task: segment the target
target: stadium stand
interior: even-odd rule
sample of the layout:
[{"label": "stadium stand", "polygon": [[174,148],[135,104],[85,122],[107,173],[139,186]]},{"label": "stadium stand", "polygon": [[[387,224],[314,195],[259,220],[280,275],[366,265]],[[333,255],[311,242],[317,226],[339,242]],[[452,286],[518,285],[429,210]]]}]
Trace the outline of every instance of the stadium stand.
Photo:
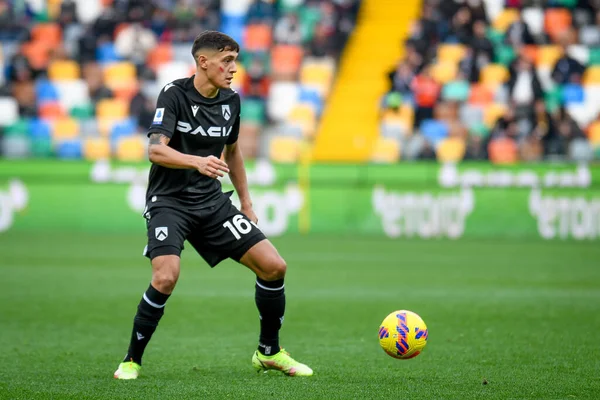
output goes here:
[{"label": "stadium stand", "polygon": [[[420,19],[415,19],[405,42],[406,53],[389,74],[389,90],[383,98],[380,115],[380,136],[397,142],[400,153],[396,159],[433,159],[456,162],[464,159],[489,160],[494,163],[549,160],[589,161],[600,156],[600,24],[600,2],[593,0],[473,0],[467,1],[445,0],[423,0]],[[381,162],[381,149],[373,148],[372,161]],[[405,115],[415,114],[413,125]]]},{"label": "stadium stand", "polygon": [[20,2],[0,1],[0,109],[1,156],[6,157],[48,157],[95,160],[110,158],[129,161],[142,160],[146,156],[144,135],[152,119],[156,98],[161,88],[169,81],[194,74],[194,62],[190,52],[194,36],[205,30],[220,30],[234,37],[242,46],[234,87],[243,97],[243,106],[240,142],[246,158],[266,157],[285,162],[295,162],[300,155],[298,145],[313,138],[326,100],[330,93],[338,58],[353,27],[358,8],[357,0],[95,0],[27,0]]}]

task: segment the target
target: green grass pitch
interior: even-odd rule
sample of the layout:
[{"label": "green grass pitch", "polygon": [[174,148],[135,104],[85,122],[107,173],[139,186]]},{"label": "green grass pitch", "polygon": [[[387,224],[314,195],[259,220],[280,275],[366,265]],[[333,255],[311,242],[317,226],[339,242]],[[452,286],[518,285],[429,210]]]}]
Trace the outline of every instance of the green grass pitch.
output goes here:
[{"label": "green grass pitch", "polygon": [[[273,240],[288,262],[286,319],[280,336],[287,351],[316,370],[313,378],[289,378],[276,373],[256,374],[249,363],[256,345],[258,325],[251,272],[229,260],[211,271],[189,247],[184,253],[181,278],[160,325],[147,351],[140,380],[127,382],[114,380],[111,375],[125,353],[136,306],[150,279],[149,263],[141,255],[145,235],[132,236],[75,234],[39,234],[7,233],[0,235],[0,399],[183,399],[187,398],[282,399],[374,399],[379,398],[440,399],[600,399],[600,245],[592,243],[525,241],[430,241],[343,237],[293,236]],[[377,338],[379,323],[389,312],[403,308],[418,312],[429,326],[429,342],[423,353],[413,360],[393,360],[380,349]]]}]

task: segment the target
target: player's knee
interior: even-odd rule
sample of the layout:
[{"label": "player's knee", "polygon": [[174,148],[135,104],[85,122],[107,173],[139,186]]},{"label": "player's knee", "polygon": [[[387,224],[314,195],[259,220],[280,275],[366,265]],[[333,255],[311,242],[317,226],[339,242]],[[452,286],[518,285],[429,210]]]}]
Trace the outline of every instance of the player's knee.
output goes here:
[{"label": "player's knee", "polygon": [[177,282],[177,276],[172,273],[161,273],[163,272],[154,274],[152,281],[152,285],[160,292],[166,294],[170,294],[173,290]]},{"label": "player's knee", "polygon": [[270,281],[282,279],[284,278],[287,270],[287,265],[284,259],[279,256],[270,259],[265,269],[264,267],[265,275],[264,279]]},{"label": "player's knee", "polygon": [[152,284],[156,289],[162,293],[169,294],[172,292],[177,282],[179,274],[179,263],[166,257],[159,260],[155,259],[153,262],[153,269]]}]

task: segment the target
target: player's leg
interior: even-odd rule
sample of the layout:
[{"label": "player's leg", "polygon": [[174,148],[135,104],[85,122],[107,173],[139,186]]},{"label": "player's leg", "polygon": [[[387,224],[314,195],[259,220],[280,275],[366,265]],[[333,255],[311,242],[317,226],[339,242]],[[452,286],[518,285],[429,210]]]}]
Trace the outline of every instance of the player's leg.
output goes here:
[{"label": "player's leg", "polygon": [[259,351],[265,355],[272,355],[278,352],[280,348],[279,341],[279,331],[283,322],[285,311],[285,291],[284,280],[287,267],[286,263],[269,240],[265,239],[251,247],[240,259],[240,263],[252,270],[256,274],[255,291],[255,302],[259,312],[260,322]]},{"label": "player's leg", "polygon": [[148,222],[148,246],[144,254],[151,259],[152,269],[152,276],[151,283],[143,294],[138,305],[136,314],[134,318],[129,347],[124,360],[114,374],[115,379],[136,379],[142,364],[142,357],[146,348],[164,313],[166,303],[176,284],[180,273],[180,254],[183,248],[183,242],[188,230],[188,221],[185,215],[170,210],[158,211],[152,213],[152,217]]},{"label": "player's leg", "polygon": [[265,371],[271,369],[279,370],[290,376],[310,376],[314,373],[311,368],[295,360],[284,350],[279,347],[279,331],[283,322],[285,310],[285,292],[284,279],[287,268],[285,260],[281,257],[276,249],[269,240],[265,239],[253,245],[238,261],[256,273],[255,298],[260,317],[260,332],[258,349],[252,357],[253,366],[259,371]]}]

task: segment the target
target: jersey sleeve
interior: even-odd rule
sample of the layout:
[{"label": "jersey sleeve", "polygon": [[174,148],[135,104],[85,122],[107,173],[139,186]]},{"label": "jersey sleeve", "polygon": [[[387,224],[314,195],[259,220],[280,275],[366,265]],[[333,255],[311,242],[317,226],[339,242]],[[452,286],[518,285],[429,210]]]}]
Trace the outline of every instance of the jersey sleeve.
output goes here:
[{"label": "jersey sleeve", "polygon": [[177,104],[175,92],[176,90],[170,83],[161,91],[158,97],[155,112],[152,123],[148,131],[148,136],[153,133],[160,133],[170,138],[172,138],[175,131],[177,119]]},{"label": "jersey sleeve", "polygon": [[239,136],[240,124],[241,106],[241,102],[238,94],[237,98],[238,106],[238,111],[234,124],[232,128],[232,131],[226,143],[228,146],[237,142]]}]

